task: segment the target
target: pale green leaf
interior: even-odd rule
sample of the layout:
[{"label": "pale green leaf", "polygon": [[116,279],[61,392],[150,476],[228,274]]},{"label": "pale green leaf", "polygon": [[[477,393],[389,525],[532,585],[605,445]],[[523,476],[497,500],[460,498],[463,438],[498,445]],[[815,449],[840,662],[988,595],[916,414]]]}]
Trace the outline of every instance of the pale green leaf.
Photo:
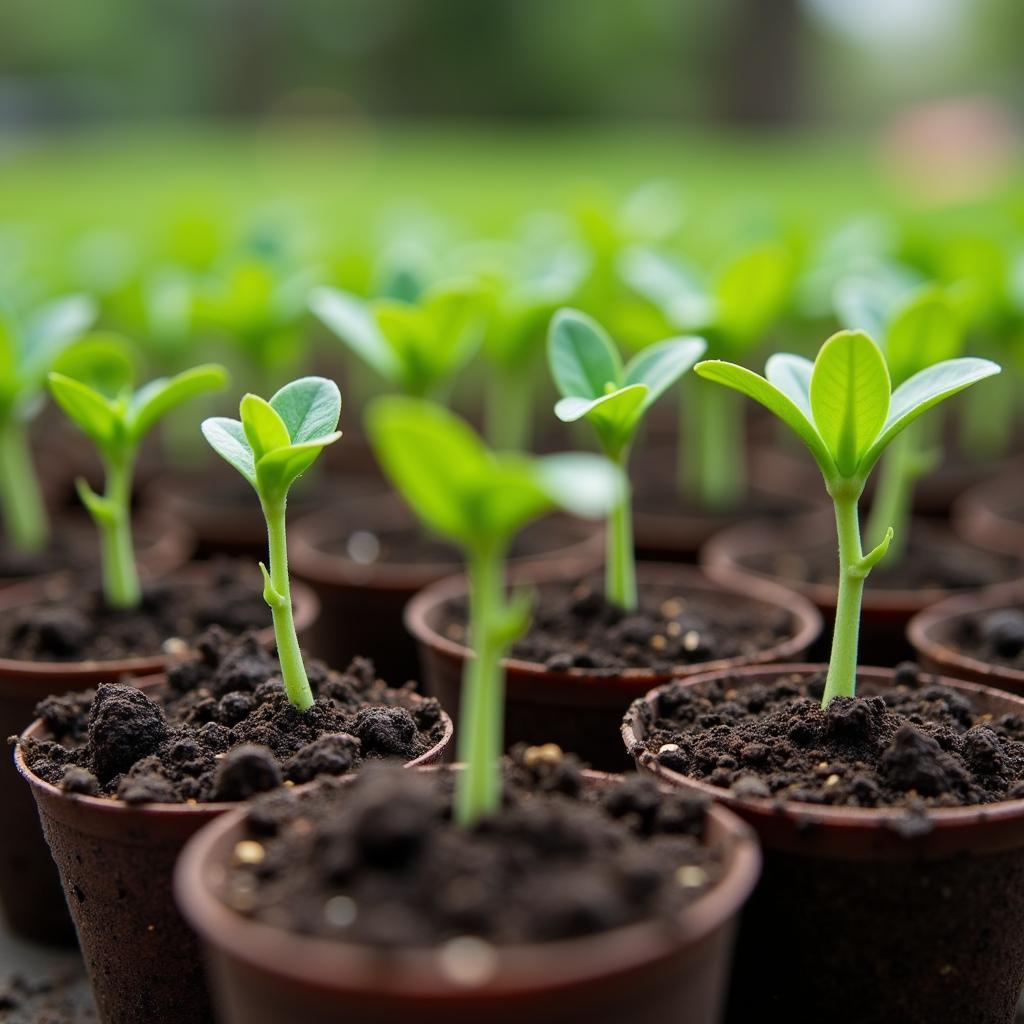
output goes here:
[{"label": "pale green leaf", "polygon": [[651,345],[637,353],[625,367],[624,380],[625,385],[644,384],[648,389],[641,408],[642,414],[666,391],[702,356],[707,346],[704,339],[693,337],[670,339]]},{"label": "pale green leaf", "polygon": [[556,313],[551,323],[548,339],[548,359],[553,379],[560,394],[566,398],[598,399],[606,394],[609,385],[618,389],[622,383],[623,368],[619,354],[605,330],[592,318],[577,310],[564,309]]},{"label": "pale green leaf", "polygon": [[789,398],[804,414],[809,421],[813,420],[810,402],[810,385],[813,372],[813,362],[802,356],[786,353],[781,353],[770,356],[766,363],[765,376],[767,381]]},{"label": "pale green leaf", "polygon": [[227,461],[256,489],[257,483],[254,457],[241,422],[227,417],[213,417],[204,420],[201,426],[202,433],[214,451]]},{"label": "pale green leaf", "polygon": [[648,391],[645,384],[633,384],[589,401],[583,398],[569,397],[561,399],[555,406],[555,415],[564,422],[574,422],[584,417],[593,425],[605,450],[616,458],[632,438],[642,415]]},{"label": "pale green leaf", "polygon": [[397,380],[402,372],[399,360],[366,303],[356,297],[339,290],[327,287],[320,287],[313,290],[310,299],[310,306],[315,315],[362,360],[384,378],[391,381]]},{"label": "pale green leaf", "polygon": [[114,404],[96,391],[81,382],[52,371],[48,376],[50,390],[56,401],[69,418],[92,440],[103,449],[109,448],[116,438],[121,418]]},{"label": "pale green leaf", "polygon": [[937,363],[957,357],[963,349],[964,337],[961,321],[949,299],[939,289],[929,289],[915,296],[894,315],[885,334],[885,356],[894,385],[898,385],[922,370]]},{"label": "pale green leaf", "polygon": [[620,504],[627,490],[627,481],[622,471],[610,461],[600,456],[586,453],[561,453],[535,459],[535,466],[541,485],[559,506],[572,514],[587,518],[605,518]]},{"label": "pale green leaf", "polygon": [[52,369],[56,372],[84,383],[108,398],[115,398],[131,388],[135,380],[136,368],[133,351],[128,340],[116,334],[102,332],[88,334],[68,346],[55,358]]},{"label": "pale green leaf", "polygon": [[283,497],[291,486],[318,458],[324,447],[338,440],[341,436],[340,432],[334,432],[300,444],[291,445],[269,451],[256,461],[256,477],[260,494],[276,497]]},{"label": "pale green leaf", "polygon": [[226,368],[217,364],[204,364],[182,372],[170,378],[159,378],[143,386],[132,398],[129,415],[131,434],[137,440],[141,440],[157,422],[175,408],[198,395],[223,389],[229,380]]},{"label": "pale green leaf", "polygon": [[278,412],[264,399],[252,393],[244,395],[240,403],[240,417],[247,441],[257,464],[267,453],[291,446],[291,438],[287,427]]},{"label": "pale green leaf", "polygon": [[342,401],[339,389],[335,383],[327,378],[310,376],[288,383],[272,396],[269,403],[279,415],[287,428],[292,443],[297,444],[313,441],[336,431],[340,417]]},{"label": "pale green leaf", "polygon": [[716,304],[716,327],[733,351],[741,352],[760,340],[782,312],[788,299],[792,282],[792,261],[786,247],[780,243],[767,243],[747,250],[730,263],[719,276],[714,292]]}]

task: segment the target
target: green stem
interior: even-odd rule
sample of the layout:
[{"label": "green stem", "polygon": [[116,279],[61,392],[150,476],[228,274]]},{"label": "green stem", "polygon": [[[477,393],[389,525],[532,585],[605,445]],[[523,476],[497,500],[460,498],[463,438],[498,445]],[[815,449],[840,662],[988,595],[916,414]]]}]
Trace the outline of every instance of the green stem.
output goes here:
[{"label": "green stem", "polygon": [[110,607],[123,609],[137,608],[141,601],[141,590],[135,560],[132,536],[131,501],[134,461],[134,453],[128,453],[115,458],[104,458],[106,489],[103,501],[104,512],[96,519],[100,534],[103,583],[105,600]]},{"label": "green stem", "polygon": [[638,602],[636,578],[634,541],[631,510],[632,494],[625,471],[629,455],[623,454],[617,461],[626,479],[623,500],[611,511],[606,532],[606,575],[605,588],[607,600],[626,612],[636,610]]},{"label": "green stem", "polygon": [[869,547],[880,543],[888,527],[893,527],[894,537],[889,547],[890,557],[895,562],[901,558],[905,550],[911,511],[911,499],[916,476],[912,471],[915,447],[912,427],[908,427],[902,434],[896,437],[883,457],[877,488],[873,497],[865,531]]},{"label": "green stem", "polygon": [[734,508],[742,502],[746,492],[744,425],[743,408],[726,389],[699,382],[694,387],[681,389],[683,406],[680,423],[685,435],[679,440],[681,492],[694,500],[704,509],[720,511]]},{"label": "green stem", "polygon": [[486,385],[487,392],[485,406],[486,436],[491,447],[500,451],[528,451],[532,438],[532,391],[528,375],[521,371],[507,371],[497,366],[489,367]]},{"label": "green stem", "polygon": [[12,547],[22,552],[33,553],[43,550],[49,541],[49,520],[30,453],[27,432],[23,424],[13,418],[0,423],[0,509],[7,537]]},{"label": "green stem", "polygon": [[465,767],[458,779],[454,811],[457,824],[467,828],[482,816],[499,809],[501,796],[500,759],[503,742],[504,673],[501,664],[503,650],[498,635],[497,623],[502,611],[502,552],[498,546],[483,546],[469,553],[470,627],[475,656],[467,659],[464,667],[457,755]]},{"label": "green stem", "polygon": [[[858,506],[859,492],[845,493],[837,489],[832,493],[836,518],[839,554],[839,574],[837,604],[831,652],[822,706],[826,708],[835,696],[855,696],[860,618],[865,573],[859,563],[863,557],[859,525]],[[844,482],[844,490],[849,485]]]},{"label": "green stem", "polygon": [[284,688],[289,701],[300,711],[307,711],[314,702],[298,642],[293,617],[288,568],[285,501],[282,499],[272,505],[262,504],[267,524],[270,562],[269,586],[265,586],[264,596],[271,609],[276,643]]}]

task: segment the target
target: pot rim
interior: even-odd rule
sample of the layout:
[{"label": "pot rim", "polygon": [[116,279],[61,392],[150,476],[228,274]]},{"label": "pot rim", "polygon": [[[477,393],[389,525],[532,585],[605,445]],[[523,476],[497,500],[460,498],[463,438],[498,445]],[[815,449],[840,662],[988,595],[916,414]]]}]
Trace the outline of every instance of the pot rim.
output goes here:
[{"label": "pot rim", "polygon": [[907,636],[913,648],[947,670],[969,672],[974,677],[990,679],[996,683],[1006,682],[1020,689],[1015,692],[1024,691],[1024,670],[983,660],[967,654],[935,636],[942,627],[973,614],[988,612],[1011,606],[1019,607],[1024,598],[1024,585],[1008,584],[978,593],[956,595],[922,610],[907,625]]},{"label": "pot rim", "polygon": [[[448,979],[438,968],[436,947],[383,952],[368,946],[302,935],[243,917],[222,903],[212,892],[207,875],[221,853],[241,832],[244,810],[225,815],[198,832],[185,847],[175,869],[175,891],[179,909],[205,942],[252,968],[286,983],[310,986],[322,992],[357,998],[383,991],[392,1002],[435,1000],[470,1002],[506,998],[555,987],[582,987],[601,977],[624,975],[650,964],[666,961],[681,950],[697,945],[736,915],[756,885],[761,866],[760,849],[753,831],[732,813],[711,803],[706,810],[717,840],[729,843],[728,866],[720,881],[684,911],[678,932],[663,928],[661,922],[643,922],[576,939],[496,947],[497,960],[495,974],[482,985],[465,986]],[[614,784],[622,777],[587,771],[587,777],[597,784]],[[286,966],[281,955],[283,937],[289,950]]]},{"label": "pot rim", "polygon": [[[743,563],[743,557],[777,548],[771,537],[791,537],[799,531],[822,530],[827,517],[819,511],[782,524],[767,520],[752,520],[729,527],[716,534],[700,549],[699,563],[711,578],[734,587],[746,587],[754,580],[765,581],[788,587],[823,608],[834,609],[837,601],[837,584],[796,580],[760,571]],[[891,612],[912,613],[955,595],[970,593],[1013,584],[1024,579],[1024,562],[1017,556],[1016,575],[982,587],[953,590],[935,587],[907,588],[889,588],[873,585],[864,588],[863,607],[866,612]],[[971,545],[950,529],[943,528],[917,517],[913,525],[914,534],[944,535],[967,547]],[[988,551],[986,557],[1014,558],[1010,554]]]},{"label": "pot rim", "polygon": [[[103,677],[139,676],[157,673],[175,656],[164,653],[114,660],[93,660],[61,662],[20,660],[0,657],[0,680],[10,679],[42,681],[55,676],[70,681],[66,689]],[[296,632],[301,633],[311,626],[320,612],[320,602],[311,588],[299,580],[292,580],[291,585]],[[0,613],[14,605],[31,604],[52,580],[61,578],[62,573],[40,579],[31,579],[0,588]],[[158,578],[196,578],[198,582],[214,568],[215,563],[193,561]],[[274,644],[274,626],[269,625],[257,631],[259,642],[264,645]]]},{"label": "pot rim", "polygon": [[[992,849],[1020,845],[1024,840],[1024,798],[958,807],[925,808],[924,815],[931,828],[923,835],[905,836],[900,833],[908,818],[908,808],[831,807],[797,801],[737,796],[730,791],[684,775],[657,763],[651,754],[635,756],[632,751],[641,742],[635,727],[637,704],[651,705],[671,684],[697,688],[726,676],[743,680],[820,673],[828,668],[825,664],[795,663],[744,667],[725,673],[713,672],[661,685],[635,701],[624,717],[620,732],[628,754],[636,760],[638,768],[673,786],[697,790],[740,814],[760,832],[766,828],[780,841],[777,845],[799,850],[808,846],[800,837],[813,837],[817,830],[860,842],[862,854],[869,847],[876,852],[920,854],[923,846],[948,846],[950,850],[969,850],[967,831],[985,827],[993,833]],[[1024,716],[1024,698],[983,685],[936,675],[932,681],[980,697],[1017,704]],[[859,667],[858,677],[891,681],[895,670],[881,667]],[[1017,837],[1015,842],[1007,842],[1006,835],[1012,831]]]},{"label": "pot rim", "polygon": [[1020,487],[1019,481],[1024,474],[1024,459],[1018,459],[1005,466],[1002,472],[971,487],[956,499],[951,508],[951,520],[958,534],[969,542],[987,551],[1011,555],[1020,553],[1020,542],[1024,535],[1024,521],[1009,515],[1010,508],[1022,504],[1017,490],[1010,497],[1011,484]]},{"label": "pot rim", "polygon": [[[594,670],[579,667],[556,672],[539,663],[512,658],[501,659],[505,670],[539,681],[599,679],[603,681],[622,679],[634,682],[649,680],[653,683],[673,680],[747,664],[768,664],[804,651],[823,631],[823,619],[817,608],[803,596],[772,581],[758,580],[742,589],[713,580],[698,567],[677,563],[640,560],[637,564],[638,583],[658,583],[673,578],[691,589],[720,592],[724,590],[759,602],[784,608],[795,622],[791,637],[748,657],[722,658],[665,672],[633,667],[616,670]],[[416,594],[406,606],[403,618],[407,631],[421,644],[434,649],[452,661],[463,662],[474,655],[471,649],[441,634],[430,622],[431,613],[447,602],[466,594],[469,582],[463,573],[440,580]],[[564,582],[564,572],[526,569],[509,573],[509,584],[542,584]]]}]

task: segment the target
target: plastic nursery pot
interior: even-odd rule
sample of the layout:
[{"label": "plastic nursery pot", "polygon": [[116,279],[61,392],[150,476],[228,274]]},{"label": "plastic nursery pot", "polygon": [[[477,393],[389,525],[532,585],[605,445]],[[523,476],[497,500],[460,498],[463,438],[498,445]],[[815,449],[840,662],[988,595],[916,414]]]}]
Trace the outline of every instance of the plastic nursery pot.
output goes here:
[{"label": "plastic nursery pot", "polygon": [[[498,948],[493,973],[478,985],[459,984],[445,974],[435,950],[390,950],[385,954],[364,947],[294,934],[239,916],[217,898],[218,883],[244,830],[241,813],[224,816],[191,840],[179,863],[175,879],[179,905],[205,943],[222,1024],[273,1024],[296,1019],[308,1024],[398,1024],[409,1020],[424,1024],[501,1024],[587,1022],[591,1024],[621,1024],[622,1020],[671,1021],[680,1024],[712,1024],[719,1019],[736,919],[759,874],[759,855],[750,830],[722,808],[709,808],[708,840],[726,847],[726,868],[721,881],[684,912],[679,933],[671,934],[652,924],[640,924],[574,940]],[[616,785],[615,778],[588,772],[591,786]]]},{"label": "plastic nursery pot", "polygon": [[[700,563],[710,578],[723,585],[746,590],[755,581],[770,581],[799,592],[818,608],[830,627],[834,617],[837,595],[835,582],[811,582],[802,575],[807,566],[803,553],[817,549],[827,549],[835,559],[835,526],[830,514],[815,514],[785,525],[760,520],[737,526],[714,536],[701,551]],[[920,611],[949,597],[954,591],[934,586],[890,590],[878,577],[885,567],[884,560],[869,578],[864,589],[860,644],[864,662],[891,666],[913,655],[905,635],[908,622]],[[992,577],[985,585],[1002,584],[1024,576],[1024,560],[995,554],[977,556],[964,550],[964,562],[976,566],[987,558],[992,562]],[[926,538],[931,550],[955,549],[957,542],[951,531],[919,519],[912,525],[913,536]],[[827,658],[827,649],[819,652]]]},{"label": "plastic nursery pot", "polygon": [[980,659],[964,652],[956,643],[956,634],[965,623],[991,612],[1024,607],[1024,585],[997,588],[983,593],[957,596],[930,607],[913,618],[908,627],[908,638],[917,653],[917,659],[924,668],[942,674],[987,685],[1024,697],[1024,670]]},{"label": "plastic nursery pot", "polygon": [[[10,763],[0,763],[0,908],[10,927],[20,937],[47,944],[65,944],[74,942],[74,934],[57,874],[38,825],[38,817],[33,800]],[[48,695],[57,695],[107,682],[152,675],[163,670],[169,657],[162,652],[135,658],[101,662],[34,662],[0,658],[0,738],[16,735],[34,718],[36,705]],[[0,613],[40,599],[55,580],[25,582],[0,589]],[[315,621],[319,608],[313,593],[300,584],[292,586],[296,628],[300,635]],[[197,562],[180,571],[182,576],[201,583],[214,569]],[[265,644],[274,643],[272,626],[259,634]]]},{"label": "plastic nursery pot", "polygon": [[[822,628],[821,617],[810,603],[791,591],[759,580],[742,589],[720,586],[707,579],[698,569],[681,565],[639,562],[636,569],[639,587],[664,584],[673,587],[673,593],[696,605],[709,596],[726,594],[755,608],[784,609],[792,625],[787,638],[751,657],[726,659],[692,665],[680,665],[671,673],[629,668],[619,672],[579,669],[554,671],[541,664],[506,658],[505,741],[508,746],[518,742],[539,743],[553,742],[601,770],[621,770],[629,765],[617,736],[622,716],[631,701],[663,682],[688,675],[750,663],[766,664],[802,656],[816,639]],[[442,633],[448,607],[467,592],[465,578],[460,575],[437,583],[415,597],[406,610],[406,626],[418,642],[425,690],[436,697],[453,718],[457,716],[463,668],[472,651]],[[545,582],[562,582],[565,576],[548,570],[516,573],[511,581],[544,587]]]},{"label": "plastic nursery pot", "polygon": [[[661,687],[632,706],[621,728],[626,749],[636,753],[637,766],[666,784],[706,794],[735,812],[756,829],[764,851],[763,877],[743,916],[726,1020],[739,1024],[760,1019],[802,1022],[933,1024],[940,1021],[1010,1024],[1024,977],[1024,800],[912,813],[905,808],[876,809],[835,807],[736,796],[727,791],[671,771],[642,749],[645,716],[656,708]],[[935,680],[960,691],[983,713],[1024,715],[1024,699],[973,684],[944,678]],[[743,668],[726,676],[731,687],[740,688],[822,671],[818,664]],[[882,693],[894,684],[892,670],[860,669],[861,692]],[[714,673],[683,683],[697,689],[722,680],[724,673]]]},{"label": "plastic nursery pot", "polygon": [[[19,748],[15,753],[16,768],[28,783],[72,916],[102,1024],[205,1024],[213,1020],[200,952],[194,935],[176,910],[172,889],[173,866],[186,841],[203,826],[239,803],[129,805],[117,800],[68,794],[37,777],[26,765]],[[406,766],[415,767],[444,760],[454,731],[448,719],[443,740]],[[39,719],[22,734],[24,738],[44,739],[47,731]],[[144,681],[144,689],[164,685],[163,675]]]},{"label": "plastic nursery pot", "polygon": [[967,540],[981,549],[1019,556],[1024,550],[1024,461],[1017,461],[1003,474],[964,493],[953,507],[953,521],[957,532]]},{"label": "plastic nursery pot", "polygon": [[[289,552],[292,571],[315,590],[324,614],[311,632],[308,647],[329,664],[346,665],[357,653],[372,658],[381,676],[398,681],[419,677],[416,645],[403,627],[403,613],[408,600],[426,587],[461,570],[457,550],[427,539],[400,501],[392,495],[380,495],[323,512],[297,522],[291,532]],[[550,564],[567,578],[577,577],[599,567],[603,559],[603,531],[592,523],[558,516],[546,518],[526,530],[521,539],[532,543],[530,552],[513,553],[510,565]],[[379,555],[371,561],[372,550],[360,560],[359,544],[371,543]],[[428,552],[425,561],[412,561],[410,557],[418,549]]]}]

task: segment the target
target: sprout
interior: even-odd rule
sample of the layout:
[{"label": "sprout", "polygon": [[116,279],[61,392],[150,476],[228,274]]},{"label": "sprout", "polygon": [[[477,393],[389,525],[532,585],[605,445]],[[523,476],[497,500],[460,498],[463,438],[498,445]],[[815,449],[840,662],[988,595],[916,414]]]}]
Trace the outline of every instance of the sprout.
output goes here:
[{"label": "sprout", "polygon": [[70,296],[47,304],[21,324],[12,317],[0,316],[0,510],[7,539],[15,549],[29,553],[41,552],[49,540],[49,522],[29,448],[26,425],[39,410],[48,372],[57,356],[91,325],[96,313],[94,303],[84,296]]},{"label": "sprout", "polygon": [[500,758],[502,746],[504,674],[500,662],[509,645],[528,628],[529,600],[521,593],[509,600],[504,593],[504,563],[512,537],[529,522],[560,507],[588,517],[601,516],[622,499],[622,477],[613,465],[596,455],[566,454],[537,458],[489,451],[465,422],[436,404],[395,396],[376,399],[367,410],[367,432],[381,465],[425,526],[451,540],[463,550],[468,568],[470,596],[470,632],[476,657],[466,660],[461,703],[458,757],[466,766],[456,796],[457,821],[466,826],[500,807]]},{"label": "sprout", "polygon": [[885,554],[893,536],[891,525],[878,543],[865,554],[862,549],[858,504],[868,477],[884,450],[926,410],[978,381],[1000,372],[1000,366],[985,359],[967,358],[945,360],[921,370],[892,390],[889,372],[882,353],[868,335],[858,331],[840,331],[825,342],[813,363],[798,355],[776,354],[768,360],[764,377],[735,364],[715,360],[698,363],[695,373],[752,397],[789,426],[809,448],[818,465],[835,508],[839,555],[838,597],[831,655],[823,700],[825,708],[835,696],[855,696],[859,623],[864,580]]},{"label": "sprout", "polygon": [[[554,381],[562,397],[554,411],[562,422],[573,422],[585,418],[593,425],[605,455],[625,471],[635,435],[645,413],[659,397],[667,391],[705,351],[706,341],[695,337],[666,339],[641,351],[624,365],[617,349],[601,326],[583,313],[567,309],[556,314],[551,323],[548,346],[549,362]],[[627,483],[620,503],[612,510],[607,536],[606,597],[619,607],[630,611],[637,606],[634,542],[631,520],[631,496]]]},{"label": "sprout", "polygon": [[106,603],[113,608],[135,608],[140,604],[141,595],[132,541],[130,507],[135,459],[143,438],[169,411],[197,395],[224,387],[228,379],[227,370],[216,364],[201,365],[169,378],[156,379],[132,392],[133,365],[121,341],[103,335],[86,343],[60,366],[64,372],[50,372],[48,379],[51,393],[64,412],[96,446],[104,467],[105,493],[100,497],[82,477],[75,481],[79,497],[97,525],[100,536],[103,587]]},{"label": "sprout", "polygon": [[293,619],[287,557],[286,504],[289,488],[316,460],[323,448],[341,438],[337,429],[342,400],[335,382],[319,377],[305,377],[285,385],[268,401],[249,393],[240,402],[240,421],[222,417],[206,419],[201,426],[207,442],[255,488],[267,524],[270,570],[261,561],[260,566],[264,579],[264,598],[271,609],[284,689],[291,703],[302,712],[313,706],[313,698],[300,652]]}]

